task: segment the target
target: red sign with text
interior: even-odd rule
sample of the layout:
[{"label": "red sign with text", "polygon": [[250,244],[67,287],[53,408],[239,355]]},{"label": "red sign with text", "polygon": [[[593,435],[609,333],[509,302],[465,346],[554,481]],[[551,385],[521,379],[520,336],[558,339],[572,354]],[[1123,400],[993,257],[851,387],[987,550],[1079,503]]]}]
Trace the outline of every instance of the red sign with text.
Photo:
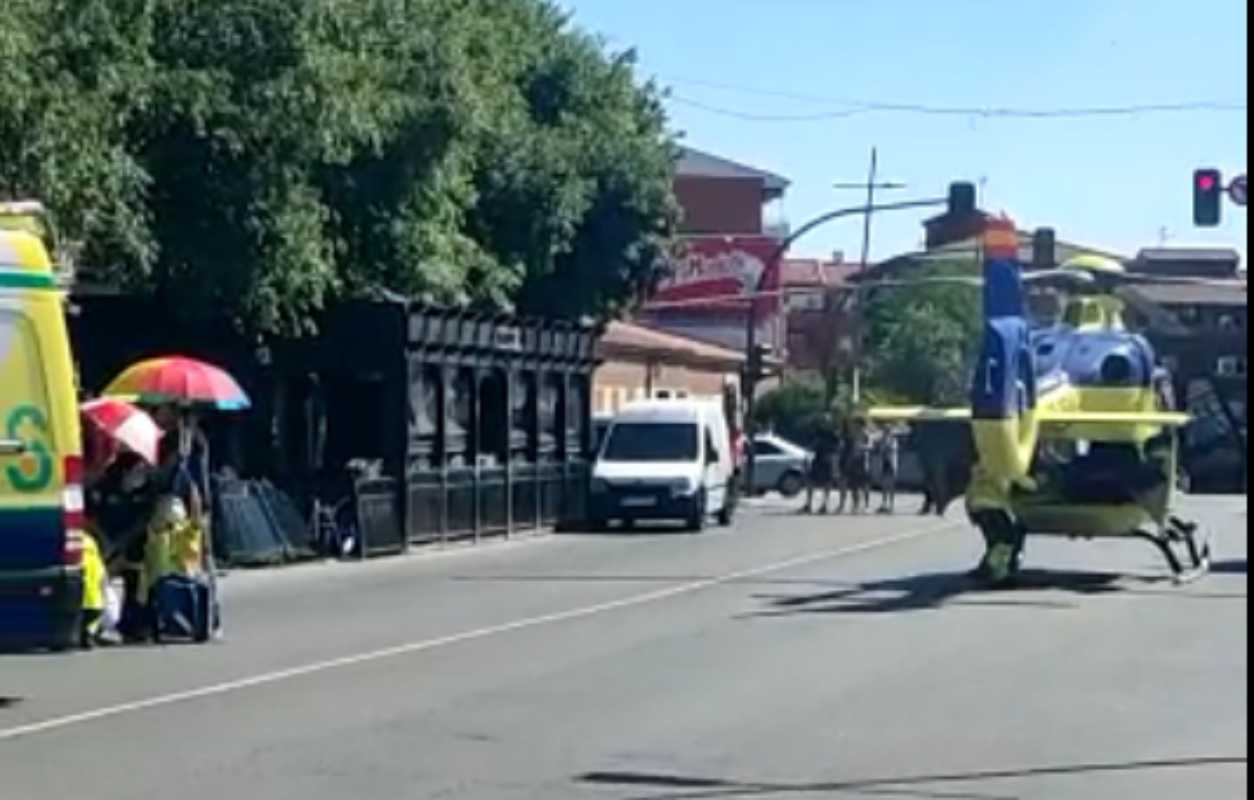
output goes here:
[{"label": "red sign with text", "polygon": [[[694,311],[736,312],[745,310],[752,295],[763,292],[777,292],[780,288],[780,272],[779,261],[769,268],[779,246],[778,239],[763,236],[717,237],[694,237],[685,241],[681,253],[674,261],[671,274],[661,282],[649,305],[659,309],[672,308]],[[756,300],[758,314],[773,314],[780,306],[780,297],[771,295]]]}]

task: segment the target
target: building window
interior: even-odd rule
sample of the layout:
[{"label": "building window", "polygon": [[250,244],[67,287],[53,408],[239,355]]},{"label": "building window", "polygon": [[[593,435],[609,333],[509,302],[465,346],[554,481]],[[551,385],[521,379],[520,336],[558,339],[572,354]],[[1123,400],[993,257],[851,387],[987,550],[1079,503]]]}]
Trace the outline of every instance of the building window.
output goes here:
[{"label": "building window", "polygon": [[1229,313],[1223,313],[1218,316],[1217,321],[1217,325],[1219,329],[1227,331],[1233,331],[1241,329],[1240,322],[1236,315]]},{"label": "building window", "polygon": [[789,293],[787,301],[787,306],[790,311],[799,312],[817,312],[825,310],[825,298],[823,294],[819,292],[799,292],[797,293]]}]

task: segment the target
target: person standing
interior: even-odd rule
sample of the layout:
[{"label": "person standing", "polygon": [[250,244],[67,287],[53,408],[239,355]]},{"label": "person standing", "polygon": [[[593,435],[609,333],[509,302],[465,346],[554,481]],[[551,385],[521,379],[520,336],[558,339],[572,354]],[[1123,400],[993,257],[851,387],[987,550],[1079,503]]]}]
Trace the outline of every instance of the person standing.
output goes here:
[{"label": "person standing", "polygon": [[810,464],[807,487],[807,495],[803,512],[807,514],[813,513],[813,499],[817,488],[822,490],[823,499],[820,513],[826,515],[829,509],[830,496],[836,480],[836,462],[839,448],[834,434],[829,424],[824,422],[818,428],[814,441],[814,454]]},{"label": "person standing", "polygon": [[869,433],[861,422],[853,422],[846,425],[846,432],[842,444],[841,472],[842,482],[841,486],[840,511],[844,510],[847,499],[851,500],[850,513],[858,514],[869,508],[870,488],[870,450]]},{"label": "person standing", "polygon": [[881,481],[882,500],[879,514],[892,514],[895,510],[896,486],[900,463],[900,444],[896,432],[890,429],[882,435],[879,447],[879,457]]}]

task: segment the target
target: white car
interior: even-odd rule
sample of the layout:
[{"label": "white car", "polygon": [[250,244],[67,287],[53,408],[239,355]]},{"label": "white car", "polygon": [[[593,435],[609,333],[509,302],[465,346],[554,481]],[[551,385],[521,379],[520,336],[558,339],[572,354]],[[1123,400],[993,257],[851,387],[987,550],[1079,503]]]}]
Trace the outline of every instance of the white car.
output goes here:
[{"label": "white car", "polygon": [[787,440],[772,434],[757,435],[753,440],[754,462],[753,494],[758,495],[776,491],[786,498],[796,497],[806,489],[807,475],[813,456],[811,452]]}]

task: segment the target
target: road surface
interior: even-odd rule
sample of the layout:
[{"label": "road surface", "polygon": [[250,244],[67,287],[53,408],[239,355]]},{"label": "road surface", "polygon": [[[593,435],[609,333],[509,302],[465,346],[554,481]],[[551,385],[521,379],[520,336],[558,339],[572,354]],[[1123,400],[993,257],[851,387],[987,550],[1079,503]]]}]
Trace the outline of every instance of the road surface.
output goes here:
[{"label": "road surface", "polygon": [[226,640],[209,646],[119,649],[62,656],[0,655],[0,796],[7,800],[66,797],[211,799],[580,798],[1244,798],[1247,785],[1247,560],[1244,497],[1192,501],[1191,510],[1217,533],[1217,571],[1191,586],[1174,586],[1148,544],[1032,541],[1026,587],[1004,592],[973,591],[962,577],[980,546],[957,512],[945,521],[915,516],[803,519],[768,505],[747,511],[734,529],[697,536],[675,533],[568,535],[362,564],[313,565],[225,578]]}]

